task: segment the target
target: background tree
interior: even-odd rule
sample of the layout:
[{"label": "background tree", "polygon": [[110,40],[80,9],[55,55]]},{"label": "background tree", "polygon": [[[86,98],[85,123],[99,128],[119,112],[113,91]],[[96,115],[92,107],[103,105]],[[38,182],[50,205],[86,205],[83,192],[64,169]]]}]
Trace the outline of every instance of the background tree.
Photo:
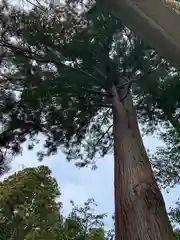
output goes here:
[{"label": "background tree", "polygon": [[178,199],[177,203],[176,201],[176,206],[175,208],[171,208],[169,213],[170,217],[171,220],[173,224],[175,224],[174,230],[176,237],[177,240],[179,240],[180,238],[180,228],[179,230],[180,222],[180,199]]},{"label": "background tree", "polygon": [[[139,132],[129,90],[132,85],[134,101],[139,109],[138,114],[142,121],[146,118],[149,130],[154,131],[160,124],[164,124],[168,130],[173,127],[179,137],[177,124],[173,124],[178,113],[178,99],[173,100],[173,105],[160,100],[167,97],[168,81],[172,78],[172,74],[179,75],[173,68],[124,27],[119,20],[107,13],[101,12],[94,6],[86,15],[77,13],[68,5],[61,8],[57,8],[48,15],[36,9],[29,12],[23,12],[8,8],[9,14],[2,14],[4,25],[3,35],[1,39],[3,52],[2,65],[2,72],[3,88],[12,94],[15,90],[20,92],[19,96],[14,96],[8,114],[3,112],[3,116],[5,129],[2,133],[2,146],[7,147],[15,152],[19,152],[21,142],[25,141],[28,135],[32,140],[40,132],[45,134],[47,138],[44,147],[48,150],[39,153],[40,158],[56,152],[58,147],[63,145],[69,159],[81,159],[77,166],[85,166],[98,156],[104,156],[114,146],[115,157],[116,223],[116,235],[123,234],[127,235],[127,239],[132,239],[135,235],[143,239],[148,239],[149,235],[155,234],[152,239],[173,239],[172,232],[166,215],[164,202],[153,176]],[[158,226],[166,231],[154,231],[154,208],[159,212]],[[151,220],[148,224],[151,233],[147,233],[145,225],[147,213]],[[170,114],[164,106],[171,106]],[[149,212],[146,197],[151,207]],[[135,216],[138,222],[131,221]],[[9,84],[6,89],[4,82]],[[16,42],[12,42],[12,35]],[[126,216],[121,213],[126,211]],[[141,212],[141,217],[136,216]],[[135,204],[138,199],[139,205]],[[33,147],[31,142],[29,148]],[[130,207],[134,210],[129,211]],[[133,200],[136,195],[136,201]]]},{"label": "background tree", "polygon": [[97,214],[97,205],[94,200],[95,199],[89,199],[83,204],[85,205],[80,206],[76,205],[72,200],[71,202],[72,206],[72,210],[69,215],[65,218],[64,217],[63,225],[65,230],[68,235],[67,239],[74,239],[79,240],[83,239],[92,240],[96,240],[110,239],[109,231],[105,230],[104,227],[104,219],[106,216],[106,214]]},{"label": "background tree", "polygon": [[12,239],[16,240],[33,239],[38,239],[69,240],[73,239],[78,240],[84,239],[91,240],[102,240],[109,239],[109,234],[104,228],[104,222],[105,214],[97,214],[97,205],[93,199],[88,199],[83,206],[78,206],[72,201],[72,209],[68,216],[62,216],[62,204],[58,203],[60,194],[58,188],[56,180],[51,176],[51,172],[45,165],[37,168],[28,168],[9,177],[5,180],[1,182],[0,213],[0,239],[5,240]]},{"label": "background tree", "polygon": [[17,239],[22,240],[27,239],[58,239],[56,238],[59,222],[59,205],[57,201],[57,197],[59,197],[59,192],[57,184],[54,178],[50,177],[50,170],[46,166],[42,166],[37,168],[28,168],[20,172],[16,173],[0,183],[0,239]]}]

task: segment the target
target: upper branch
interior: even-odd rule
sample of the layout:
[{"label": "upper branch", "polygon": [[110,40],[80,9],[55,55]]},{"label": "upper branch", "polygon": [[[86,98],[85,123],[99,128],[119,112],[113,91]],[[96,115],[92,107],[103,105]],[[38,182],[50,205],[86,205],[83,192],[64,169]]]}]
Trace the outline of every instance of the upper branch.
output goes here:
[{"label": "upper branch", "polygon": [[37,53],[33,52],[30,50],[29,49],[18,46],[15,46],[10,44],[4,43],[5,44],[0,44],[0,46],[10,48],[8,49],[13,49],[14,53],[17,54],[19,53],[20,54],[27,58],[34,60],[41,63],[53,63],[57,65],[58,66],[69,69],[73,70],[77,72],[79,72],[89,77],[97,82],[101,81],[93,75],[88,72],[87,71],[80,68],[75,68],[72,66],[68,65],[64,63],[60,60],[58,59],[52,58],[45,56],[39,56]]}]

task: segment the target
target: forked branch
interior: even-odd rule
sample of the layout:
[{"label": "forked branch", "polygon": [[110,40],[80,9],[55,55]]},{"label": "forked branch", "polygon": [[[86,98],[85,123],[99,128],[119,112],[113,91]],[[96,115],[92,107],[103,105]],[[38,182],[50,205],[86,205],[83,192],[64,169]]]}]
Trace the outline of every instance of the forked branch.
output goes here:
[{"label": "forked branch", "polygon": [[123,83],[117,85],[116,88],[120,90],[121,89],[125,88],[125,92],[124,97],[123,95],[120,99],[120,101],[123,101],[128,95],[131,87],[133,83],[137,81],[139,79],[135,79],[129,80],[128,78],[124,77],[123,77],[126,81]]},{"label": "forked branch", "polygon": [[106,135],[108,134],[110,130],[113,126],[113,124],[111,124],[108,128],[101,136],[96,142],[93,147],[94,148],[98,145],[105,136]]}]

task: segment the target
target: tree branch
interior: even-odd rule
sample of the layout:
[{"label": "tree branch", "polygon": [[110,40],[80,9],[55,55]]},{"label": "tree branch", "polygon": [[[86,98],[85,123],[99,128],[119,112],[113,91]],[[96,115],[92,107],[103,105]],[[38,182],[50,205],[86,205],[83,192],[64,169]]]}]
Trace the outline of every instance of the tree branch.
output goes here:
[{"label": "tree branch", "polygon": [[[129,80],[121,84],[116,85],[117,88],[120,89],[124,88],[124,87],[137,81],[138,80],[133,79],[131,80]],[[124,77],[124,79],[125,79],[125,78]]]},{"label": "tree branch", "polygon": [[100,104],[96,103],[93,103],[93,105],[88,104],[84,104],[84,106],[89,107],[93,107],[91,108],[96,107],[100,107],[109,108],[107,109],[112,108],[112,105],[110,104],[98,103]]},{"label": "tree branch", "polygon": [[125,95],[121,98],[120,97],[120,101],[124,101],[124,98],[125,100],[128,95],[133,82],[134,81],[130,81],[127,85],[126,91]]},{"label": "tree branch", "polygon": [[113,124],[108,127],[108,128],[96,142],[93,146],[94,149],[98,144],[99,144],[106,134],[108,134],[108,133],[113,126]]},{"label": "tree branch", "polygon": [[[108,93],[93,89],[88,88],[81,86],[80,87],[80,88],[86,91],[91,93],[98,94],[105,97],[109,97],[109,94]],[[69,88],[74,88],[71,86],[67,86],[67,90]]]},{"label": "tree branch", "polygon": [[15,134],[17,134],[12,132],[18,129],[29,130],[32,128],[37,130],[42,131],[42,127],[40,126],[36,123],[32,121],[28,121],[26,122],[19,119],[15,119],[17,120],[14,120],[14,124],[16,121],[16,125],[15,125],[11,127],[10,127],[6,130],[1,133],[0,134],[0,146],[6,146],[6,144],[14,140],[15,135]]},{"label": "tree branch", "polygon": [[[24,87],[22,86],[21,88],[20,86],[16,88],[15,84],[12,84],[11,86],[7,83],[6,87],[5,85],[4,87],[4,83],[0,81],[0,85],[3,89],[8,90],[20,91],[20,92],[24,90],[32,90],[37,89],[41,86],[26,87],[28,86]],[[87,88],[82,86],[77,86],[77,89],[80,88],[88,92],[95,94],[100,95],[104,97],[109,97],[109,94],[105,92],[99,90]],[[1,75],[0,78],[1,76],[5,78],[4,80],[10,81],[11,82],[13,80],[22,80],[22,81],[26,79],[22,78],[11,78],[4,76],[6,75]],[[67,89],[71,88],[72,90],[76,90],[75,87],[71,86],[65,86],[62,88],[66,89],[67,87]],[[12,86],[14,85],[14,87]],[[51,82],[52,84],[52,81]]]},{"label": "tree branch", "polygon": [[24,0],[26,1],[30,4],[34,6],[36,8],[38,8],[44,12],[45,12],[45,9],[43,9],[42,5],[36,0],[38,2],[39,6],[33,3],[29,0]]},{"label": "tree branch", "polygon": [[138,81],[140,79],[136,78],[138,79],[133,79],[129,80],[127,77],[123,77],[126,81],[126,82],[116,85],[117,90],[118,89],[121,89],[125,87],[126,87],[126,92],[124,96],[119,100],[122,101],[128,96],[129,92],[130,89],[133,83]]},{"label": "tree branch", "polygon": [[105,79],[107,79],[107,77],[101,70],[96,67],[95,70],[98,74],[99,72],[99,76],[100,75]]},{"label": "tree branch", "polygon": [[[35,53],[28,49],[20,47],[21,46],[16,46],[9,44],[5,43],[7,44],[0,44],[0,46],[5,47],[12,49],[14,49],[14,53],[17,54],[18,52],[23,55],[23,56],[35,61],[43,63],[53,63],[57,65],[57,66],[61,66],[61,67],[73,70],[77,72],[79,72],[91,78],[97,82],[101,81],[100,80],[88,72],[84,70],[79,68],[75,68],[71,66],[65,64],[61,61],[57,59],[53,58],[48,58],[44,56],[40,56],[36,53]],[[29,55],[25,54],[28,53]]]}]

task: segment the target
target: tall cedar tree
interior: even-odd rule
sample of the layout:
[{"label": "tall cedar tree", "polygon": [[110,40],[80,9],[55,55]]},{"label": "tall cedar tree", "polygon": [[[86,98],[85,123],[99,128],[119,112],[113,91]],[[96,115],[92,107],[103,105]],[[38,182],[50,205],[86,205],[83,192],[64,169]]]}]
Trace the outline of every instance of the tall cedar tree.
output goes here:
[{"label": "tall cedar tree", "polygon": [[[1,121],[4,129],[1,135],[1,146],[16,153],[20,151],[21,143],[28,139],[30,150],[34,146],[36,134],[42,133],[46,136],[44,150],[38,153],[40,159],[51,154],[56,153],[59,146],[64,146],[63,150],[67,155],[68,159],[78,159],[77,165],[82,167],[92,163],[94,167],[97,157],[106,155],[114,146],[115,202],[115,231],[117,239],[156,239],[160,240],[175,239],[168,219],[163,198],[153,174],[147,154],[144,147],[138,126],[135,109],[132,99],[137,107],[138,115],[143,122],[145,118],[148,126],[152,132],[162,123],[171,133],[176,130],[176,141],[179,133],[177,88],[179,74],[172,67],[122,25],[121,21],[107,13],[99,11],[95,4],[88,12],[76,13],[74,6],[78,2],[74,2],[69,5],[49,10],[36,8],[27,12],[9,7],[5,4],[1,7],[1,20],[2,24],[1,39],[1,75],[2,89]],[[168,94],[171,89],[174,97],[172,101],[166,98]],[[176,87],[169,86],[171,78],[177,85]]]}]

